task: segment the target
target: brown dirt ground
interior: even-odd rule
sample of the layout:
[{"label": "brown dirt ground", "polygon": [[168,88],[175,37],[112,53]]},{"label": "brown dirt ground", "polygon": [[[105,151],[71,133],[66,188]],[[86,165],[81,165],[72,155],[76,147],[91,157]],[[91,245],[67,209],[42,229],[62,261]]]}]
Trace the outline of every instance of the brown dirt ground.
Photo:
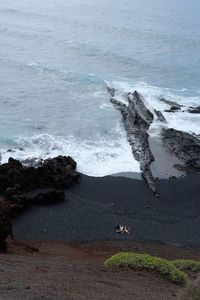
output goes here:
[{"label": "brown dirt ground", "polygon": [[[118,271],[104,268],[103,264],[104,260],[113,254],[120,251],[129,250],[152,254],[171,259],[180,258],[191,258],[200,259],[200,253],[199,249],[185,248],[178,246],[168,246],[164,245],[134,242],[112,242],[81,244],[75,244],[64,242],[46,242],[29,242],[29,247],[24,243],[9,243],[9,254],[0,254],[0,300],[21,300],[28,299],[41,300],[45,299],[56,300],[115,300],[128,299],[141,300],[180,299],[180,296],[185,292],[185,288],[170,283],[157,274],[140,271]],[[40,250],[36,253],[31,247],[35,247]]]}]

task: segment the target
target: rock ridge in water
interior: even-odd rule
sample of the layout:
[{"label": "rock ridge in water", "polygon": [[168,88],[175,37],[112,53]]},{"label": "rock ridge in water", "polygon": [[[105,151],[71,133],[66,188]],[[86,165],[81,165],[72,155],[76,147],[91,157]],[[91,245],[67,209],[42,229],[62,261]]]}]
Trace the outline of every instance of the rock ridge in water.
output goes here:
[{"label": "rock ridge in water", "polygon": [[[120,110],[123,117],[125,128],[127,133],[127,137],[132,149],[133,155],[137,161],[139,161],[143,179],[145,180],[149,188],[152,190],[153,194],[158,196],[156,189],[155,180],[152,174],[150,166],[153,161],[154,161],[154,157],[151,151],[148,140],[149,136],[147,132],[152,122],[153,122],[154,116],[147,108],[144,103],[144,97],[136,91],[128,94],[128,106],[120,101],[119,101],[114,98],[114,93],[113,88],[112,90],[111,97],[110,102],[114,105],[116,109]],[[109,87],[107,92],[111,91]]]},{"label": "rock ridge in water", "polygon": [[160,101],[170,106],[170,108],[164,111],[167,112],[186,112],[194,114],[200,114],[200,106],[195,107],[189,106],[191,107],[187,107],[183,105],[179,104],[176,102],[170,100],[164,99],[166,98],[161,98]]},{"label": "rock ridge in water", "polygon": [[[153,154],[150,148],[148,130],[150,126],[154,121],[154,114],[145,106],[145,99],[137,91],[127,94],[127,104],[115,99],[115,89],[108,87],[107,89],[111,97],[110,100],[116,109],[120,110],[123,118],[124,124],[127,134],[127,139],[131,146],[134,158],[139,161],[143,179],[144,179],[149,187],[155,195],[159,196],[156,189],[155,179],[151,171],[151,164],[156,158]],[[194,135],[181,131],[176,130],[172,128],[166,128],[166,126],[162,126],[161,136],[162,144],[171,154],[175,155],[185,166],[175,165],[173,166],[185,171],[191,171],[200,172],[200,139]],[[171,106],[170,112],[182,110],[184,106],[172,101],[162,98],[161,101]],[[167,122],[161,111],[154,109],[154,113],[162,124]],[[197,110],[200,108],[189,108]]]}]

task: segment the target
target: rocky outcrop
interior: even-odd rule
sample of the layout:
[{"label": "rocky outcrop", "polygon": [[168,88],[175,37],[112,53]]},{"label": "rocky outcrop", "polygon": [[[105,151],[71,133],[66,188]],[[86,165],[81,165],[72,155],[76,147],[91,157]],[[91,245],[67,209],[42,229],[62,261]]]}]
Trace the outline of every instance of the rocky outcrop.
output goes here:
[{"label": "rocky outcrop", "polygon": [[189,107],[187,111],[190,113],[196,114],[200,114],[200,106],[196,106],[198,107]]},{"label": "rocky outcrop", "polygon": [[176,106],[171,106],[170,109],[165,109],[165,112],[170,112],[174,113],[175,112],[180,111],[180,108]]},{"label": "rocky outcrop", "polygon": [[111,93],[111,102],[115,107],[116,109],[120,110],[121,114],[122,114],[127,135],[128,140],[132,148],[132,151],[135,158],[140,164],[140,168],[142,172],[142,175],[148,186],[152,191],[156,195],[158,195],[156,189],[155,180],[152,174],[150,166],[154,159],[153,155],[150,149],[148,138],[149,136],[147,131],[154,118],[153,114],[148,110],[144,103],[144,98],[136,91],[133,93],[128,93],[128,105],[125,104],[113,98]]},{"label": "rocky outcrop", "polygon": [[183,106],[174,101],[168,100],[164,98],[161,98],[160,101],[172,107],[177,107],[177,109],[181,109],[182,106],[183,108]]},{"label": "rocky outcrop", "polygon": [[8,163],[0,165],[0,193],[3,195],[8,188],[16,188],[17,184],[17,189],[28,190],[40,187],[52,187],[60,189],[68,188],[77,181],[79,177],[79,173],[76,172],[76,162],[70,157],[63,156],[59,156],[52,159],[43,160],[45,161],[38,168],[32,167],[23,166],[21,162],[16,160],[12,158],[9,158]]},{"label": "rocky outcrop", "polygon": [[110,86],[106,85],[108,93],[109,93],[111,97],[114,97],[115,95],[115,89],[112,87],[108,87]]},{"label": "rocky outcrop", "polygon": [[[0,199],[0,250],[6,248],[5,240],[7,235],[11,233],[10,227],[11,209],[13,218],[23,209],[32,204],[40,205],[57,203],[65,200],[65,195],[63,190],[68,188],[79,181],[80,175],[76,170],[76,162],[71,157],[61,156],[54,158],[45,160],[36,167],[24,165],[19,161],[9,157],[8,163],[0,165],[0,195],[3,195]],[[39,194],[32,198],[27,196],[27,192],[42,188],[52,189],[50,190]],[[56,190],[52,190],[53,187]]]},{"label": "rocky outcrop", "polygon": [[173,112],[171,113],[179,111],[192,113],[195,114],[199,114],[200,112],[200,106],[195,107],[191,107],[191,105],[188,109],[186,106],[182,105],[170,100],[164,99],[166,98],[162,98],[159,100],[170,106],[170,108],[165,110],[165,112]]},{"label": "rocky outcrop", "polygon": [[199,172],[200,170],[200,139],[188,133],[181,131],[176,130],[172,128],[168,129],[163,128],[163,134],[162,138],[164,146],[172,153],[174,153],[179,159],[183,161],[185,165],[184,168],[185,169],[189,171],[193,170]]},{"label": "rocky outcrop", "polygon": [[165,123],[167,122],[161,111],[155,110],[154,108],[154,111],[159,121]]}]

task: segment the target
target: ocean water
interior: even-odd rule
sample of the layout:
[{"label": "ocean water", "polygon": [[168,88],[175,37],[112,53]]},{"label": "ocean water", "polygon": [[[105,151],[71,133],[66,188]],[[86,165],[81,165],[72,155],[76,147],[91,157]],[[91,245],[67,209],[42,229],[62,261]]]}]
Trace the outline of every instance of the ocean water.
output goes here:
[{"label": "ocean water", "polygon": [[[120,114],[110,104],[106,86],[108,84],[116,89],[119,99],[123,99],[123,94],[136,89],[144,95],[148,107],[163,110],[168,107],[159,101],[162,96],[186,105],[200,106],[200,4],[199,0],[161,0],[157,1],[149,0],[100,1],[94,0],[19,0],[0,0],[0,150],[3,163],[11,156],[22,160],[28,157],[46,158],[61,154],[72,155],[77,162],[79,171],[89,175],[100,176],[122,172],[140,172],[138,162],[134,160],[126,135]],[[187,113],[164,114],[168,122],[166,126],[200,134],[200,116]],[[161,131],[158,123],[150,129],[151,138],[157,140]]]}]

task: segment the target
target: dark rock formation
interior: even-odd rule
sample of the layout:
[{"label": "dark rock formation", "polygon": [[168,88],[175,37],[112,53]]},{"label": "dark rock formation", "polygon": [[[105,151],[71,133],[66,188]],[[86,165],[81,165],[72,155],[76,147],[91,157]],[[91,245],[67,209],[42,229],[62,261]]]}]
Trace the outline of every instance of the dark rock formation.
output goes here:
[{"label": "dark rock formation", "polygon": [[59,156],[52,159],[48,159],[44,161],[42,165],[37,168],[24,166],[23,167],[22,163],[10,157],[8,163],[0,165],[0,194],[4,194],[8,188],[16,188],[16,185],[20,186],[22,190],[29,190],[40,187],[52,187],[60,189],[68,188],[69,187],[76,182],[77,182],[80,175],[76,171],[76,162],[70,157],[63,156]]},{"label": "dark rock formation", "polygon": [[183,105],[181,105],[173,101],[165,99],[166,98],[162,98],[159,100],[170,106],[170,109],[165,110],[165,112],[174,112],[181,111],[181,108],[184,108],[184,111],[182,112],[187,112],[195,114],[200,114],[200,106],[194,107],[190,107],[188,108]]},{"label": "dark rock formation", "polygon": [[[57,203],[65,200],[65,194],[62,190],[68,188],[79,181],[80,175],[76,170],[76,162],[71,157],[61,156],[56,157],[56,158],[44,160],[38,164],[38,167],[29,166],[24,166],[21,162],[9,157],[8,163],[0,165],[0,195],[3,195],[0,199],[0,250],[6,249],[6,244],[5,239],[11,232],[11,211],[14,218],[18,212],[23,209],[32,204],[38,204]],[[47,191],[36,196],[32,199],[26,196],[26,192],[39,188],[55,188],[56,190]]]},{"label": "dark rock formation", "polygon": [[171,106],[170,109],[165,110],[165,112],[175,112],[180,111],[180,108],[176,106]]},{"label": "dark rock formation", "polygon": [[157,116],[159,121],[165,123],[167,122],[161,111],[155,110],[154,108],[154,111]]},{"label": "dark rock formation", "polygon": [[6,239],[8,235],[12,235],[12,219],[11,208],[9,204],[7,202],[4,197],[0,197],[0,252],[6,252],[7,248]]},{"label": "dark rock formation", "polygon": [[200,114],[200,106],[196,107],[189,107],[187,111],[190,113],[196,114]]},{"label": "dark rock formation", "polygon": [[164,129],[163,127],[163,138],[162,136],[164,146],[171,152],[172,152],[181,160],[185,163],[185,169],[189,171],[193,170],[196,171],[200,171],[200,139],[188,133],[181,131],[176,130],[171,128],[172,129]]},{"label": "dark rock formation", "polygon": [[111,87],[110,87],[107,85],[106,85],[108,93],[112,96],[110,97],[114,97],[115,95],[115,89]]},{"label": "dark rock formation", "polygon": [[127,134],[128,140],[132,148],[132,151],[135,158],[140,163],[140,167],[142,172],[142,175],[148,186],[152,191],[156,195],[157,195],[155,183],[150,167],[151,162],[155,160],[149,146],[148,135],[147,131],[154,118],[152,113],[147,109],[144,103],[144,98],[136,91],[133,93],[128,93],[128,105],[122,103],[111,97],[111,101],[117,109],[119,109],[123,117],[125,127]]},{"label": "dark rock formation", "polygon": [[57,204],[55,203],[63,202],[65,199],[65,195],[64,191],[60,190],[51,190],[53,191],[48,191],[44,193],[40,193],[37,195],[32,199],[32,203],[36,205]]},{"label": "dark rock formation", "polygon": [[173,101],[165,99],[166,98],[162,98],[159,100],[172,107],[173,107],[172,111],[175,110],[180,110],[183,105],[181,105]]}]

